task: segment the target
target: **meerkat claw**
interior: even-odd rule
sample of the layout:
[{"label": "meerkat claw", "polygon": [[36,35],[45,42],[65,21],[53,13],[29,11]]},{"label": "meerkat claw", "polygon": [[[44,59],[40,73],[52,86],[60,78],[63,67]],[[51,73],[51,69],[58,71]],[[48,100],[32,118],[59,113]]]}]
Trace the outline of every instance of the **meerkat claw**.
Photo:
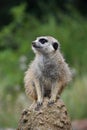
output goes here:
[{"label": "meerkat claw", "polygon": [[37,110],[37,112],[42,105],[42,102],[37,102],[37,107],[36,105],[35,110]]},{"label": "meerkat claw", "polygon": [[50,106],[54,104],[55,102],[55,100],[51,100],[48,102],[48,106]]},{"label": "meerkat claw", "polygon": [[40,106],[38,107],[42,106],[42,102],[37,102],[37,106]]}]

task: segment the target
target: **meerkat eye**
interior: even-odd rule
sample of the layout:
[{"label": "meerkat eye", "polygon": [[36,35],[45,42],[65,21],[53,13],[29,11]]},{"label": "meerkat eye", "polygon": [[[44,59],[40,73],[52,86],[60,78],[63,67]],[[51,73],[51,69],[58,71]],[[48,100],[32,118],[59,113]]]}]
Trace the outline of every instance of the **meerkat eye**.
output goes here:
[{"label": "meerkat eye", "polygon": [[54,49],[57,50],[58,46],[58,44],[59,43],[55,42],[53,44]]},{"label": "meerkat eye", "polygon": [[38,41],[43,44],[47,42],[48,42],[48,40],[43,38],[42,38]]}]

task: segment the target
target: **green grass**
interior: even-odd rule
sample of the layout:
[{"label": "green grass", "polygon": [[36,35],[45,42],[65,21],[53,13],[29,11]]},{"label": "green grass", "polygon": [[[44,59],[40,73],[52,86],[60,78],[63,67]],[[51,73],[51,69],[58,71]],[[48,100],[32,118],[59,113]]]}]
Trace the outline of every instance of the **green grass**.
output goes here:
[{"label": "green grass", "polygon": [[86,76],[80,77],[78,79],[78,77],[75,79],[70,87],[70,89],[68,89],[64,92],[63,96],[63,100],[65,101],[66,106],[69,111],[70,115],[72,119],[76,119],[87,118],[87,109],[86,111],[87,107],[87,99],[86,101],[87,97],[87,74]]}]

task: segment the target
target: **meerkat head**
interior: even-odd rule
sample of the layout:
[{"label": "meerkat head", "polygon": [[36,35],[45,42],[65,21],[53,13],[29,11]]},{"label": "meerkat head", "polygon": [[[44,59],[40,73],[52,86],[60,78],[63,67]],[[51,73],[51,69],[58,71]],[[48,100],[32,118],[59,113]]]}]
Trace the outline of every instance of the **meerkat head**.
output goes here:
[{"label": "meerkat head", "polygon": [[43,54],[48,54],[54,52],[55,52],[59,49],[59,45],[60,46],[58,41],[54,38],[50,36],[40,36],[42,37],[37,37],[35,41],[32,42],[32,48],[35,53],[39,52]]}]

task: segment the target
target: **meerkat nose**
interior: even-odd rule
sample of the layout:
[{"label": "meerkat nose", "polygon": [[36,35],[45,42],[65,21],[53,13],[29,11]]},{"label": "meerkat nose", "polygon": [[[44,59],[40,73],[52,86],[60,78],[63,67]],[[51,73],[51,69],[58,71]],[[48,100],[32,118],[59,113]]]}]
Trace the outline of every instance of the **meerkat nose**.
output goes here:
[{"label": "meerkat nose", "polygon": [[37,43],[34,41],[33,40],[32,45],[35,45]]}]

